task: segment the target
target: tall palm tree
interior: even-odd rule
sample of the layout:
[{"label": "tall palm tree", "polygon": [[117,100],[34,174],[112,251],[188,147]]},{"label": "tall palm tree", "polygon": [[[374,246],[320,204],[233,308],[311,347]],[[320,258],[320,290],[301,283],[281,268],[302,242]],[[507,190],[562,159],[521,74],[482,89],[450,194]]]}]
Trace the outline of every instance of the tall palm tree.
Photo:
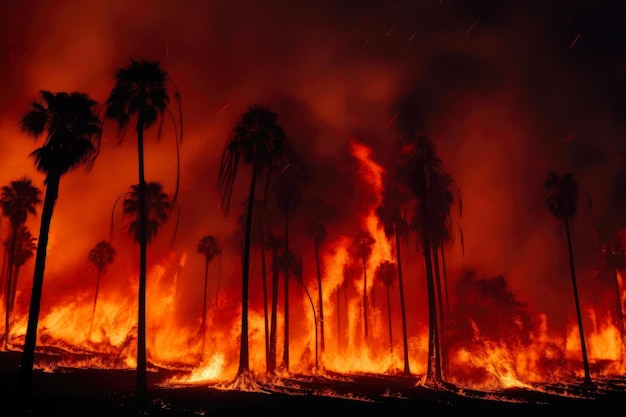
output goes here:
[{"label": "tall palm tree", "polygon": [[374,278],[379,281],[385,286],[386,290],[388,310],[388,319],[389,341],[389,346],[391,352],[393,349],[392,326],[391,314],[390,299],[390,293],[389,289],[395,280],[397,275],[397,271],[396,264],[388,260],[380,262],[376,269]]},{"label": "tall palm tree", "polygon": [[222,207],[227,215],[238,170],[240,160],[252,167],[250,186],[246,219],[242,268],[242,316],[240,350],[240,360],[237,377],[249,372],[248,325],[248,292],[251,237],[253,206],[257,178],[263,174],[264,169],[269,169],[277,158],[281,156],[285,135],[284,130],[277,122],[277,115],[266,108],[261,106],[251,106],[246,112],[241,115],[231,132],[222,154],[218,179],[218,188],[222,193]]},{"label": "tall palm tree", "polygon": [[323,306],[324,304],[323,296],[322,277],[322,271],[320,259],[320,248],[327,238],[327,233],[326,222],[335,215],[335,209],[323,201],[318,201],[314,206],[314,211],[308,220],[306,227],[305,234],[313,241],[316,267],[318,294],[318,301],[319,317],[321,352],[323,353],[325,349],[324,314]]},{"label": "tall palm tree", "polygon": [[367,301],[367,262],[368,262],[372,252],[372,247],[376,241],[369,231],[363,229],[358,231],[352,243],[352,247],[351,247],[354,257],[362,262],[363,278],[363,297],[362,306],[363,310],[364,332],[366,341],[368,337],[368,317],[367,312],[368,308]]},{"label": "tall palm tree", "polygon": [[433,205],[435,189],[437,178],[443,169],[442,162],[437,156],[432,142],[425,136],[416,136],[410,133],[402,138],[402,151],[399,155],[399,176],[401,181],[412,193],[415,201],[414,214],[416,228],[425,263],[425,268],[427,285],[429,328],[428,359],[426,380],[427,384],[439,384],[442,380],[440,349],[439,324],[437,309],[436,282],[433,271],[431,233],[430,226],[433,220]]},{"label": "tall palm tree", "polygon": [[572,247],[572,241],[570,229],[570,223],[577,213],[580,205],[584,209],[591,209],[591,199],[585,188],[574,177],[572,173],[564,173],[562,176],[552,170],[548,175],[544,182],[544,188],[546,192],[546,196],[544,201],[550,213],[565,227],[567,242],[570,265],[570,269],[577,317],[580,339],[584,370],[584,383],[592,386],[584,334],[582,317],[575,273],[574,258]]},{"label": "tall palm tree", "polygon": [[379,220],[378,226],[382,227],[387,239],[395,238],[395,250],[399,288],[403,335],[403,351],[404,375],[410,375],[406,311],[403,282],[401,249],[400,240],[407,237],[408,233],[408,224],[402,213],[401,207],[408,202],[409,197],[406,193],[402,192],[398,186],[387,178],[383,192],[381,204],[376,208],[375,212]]},{"label": "tall palm tree", "polygon": [[[303,198],[303,193],[302,189],[303,185],[306,180],[306,174],[302,165],[292,150],[288,149],[285,153],[285,158],[286,162],[285,166],[281,171],[276,183],[276,197],[278,209],[283,217],[284,225],[284,254],[290,254],[289,238],[290,222],[292,214],[301,203]],[[291,270],[289,263],[286,263],[283,268],[284,280],[284,331],[283,366],[289,371],[290,354],[289,345],[290,338],[289,333],[290,328],[289,319],[289,278]]]},{"label": "tall palm tree", "polygon": [[99,292],[99,288],[101,275],[106,273],[108,266],[114,262],[116,254],[116,251],[108,241],[103,240],[98,242],[88,253],[87,260],[95,266],[97,273],[96,286],[89,329],[88,338],[91,338],[93,324]]},{"label": "tall palm tree", "polygon": [[32,103],[30,110],[23,117],[20,123],[23,131],[36,138],[45,133],[44,143],[31,153],[37,170],[45,175],[44,183],[46,188],[42,211],[28,319],[27,330],[18,381],[19,393],[29,399],[32,392],[32,374],[46,258],[49,231],[55,203],[57,199],[61,177],[68,172],[82,166],[88,169],[92,167],[99,152],[102,124],[95,111],[96,102],[83,93],[77,92],[73,93],[41,91],[38,100]]},{"label": "tall palm tree", "polygon": [[283,256],[284,246],[282,239],[271,234],[269,234],[266,241],[266,245],[272,254],[272,293],[271,316],[269,346],[268,373],[273,374],[275,371],[277,363],[276,359],[277,333],[278,294],[279,292],[279,273],[281,265],[281,257]]},{"label": "tall palm tree", "polygon": [[[149,241],[147,228],[146,187],[144,163],[144,130],[154,125],[160,119],[160,123],[158,131],[160,135],[164,114],[173,115],[168,106],[170,98],[168,91],[168,81],[173,84],[167,73],[163,70],[158,62],[145,60],[131,60],[128,65],[117,69],[114,78],[115,83],[106,102],[105,118],[117,122],[118,132],[122,141],[131,120],[135,121],[135,128],[137,132],[138,166],[138,214],[137,235],[140,248],[140,262],[138,300],[138,328],[136,396],[139,401],[143,401],[147,393],[146,345],[146,325],[145,321],[146,299],[146,247]],[[176,148],[178,157],[178,145],[182,138],[182,111],[180,117],[180,136],[176,138]],[[172,201],[176,202],[178,191],[179,179],[177,174],[176,183],[176,189]],[[180,93],[176,91],[174,96],[180,108]]]},{"label": "tall palm tree", "polygon": [[204,256],[205,260],[204,286],[203,297],[203,312],[201,325],[202,343],[202,352],[204,352],[205,341],[206,337],[206,325],[207,303],[208,268],[210,263],[216,256],[220,255],[222,251],[219,243],[215,237],[211,235],[205,235],[200,240],[197,246],[197,252]]},{"label": "tall palm tree", "polygon": [[10,313],[12,301],[14,297],[16,280],[13,274],[16,261],[15,258],[18,240],[19,238],[18,233],[20,228],[26,222],[28,215],[36,215],[36,207],[42,203],[41,196],[43,192],[33,184],[31,179],[25,177],[17,180],[10,181],[9,185],[4,185],[0,191],[0,206],[4,215],[9,219],[11,230],[10,241],[9,245],[5,249],[8,254],[7,278],[7,285],[5,299],[5,349],[8,349],[8,342],[10,330]]}]

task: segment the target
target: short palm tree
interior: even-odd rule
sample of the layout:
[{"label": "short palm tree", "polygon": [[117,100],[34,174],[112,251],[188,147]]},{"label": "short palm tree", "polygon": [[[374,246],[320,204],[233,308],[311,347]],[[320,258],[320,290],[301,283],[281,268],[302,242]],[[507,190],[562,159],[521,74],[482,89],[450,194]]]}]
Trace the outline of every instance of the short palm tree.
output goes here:
[{"label": "short palm tree", "polygon": [[[130,123],[134,121],[137,134],[138,164],[138,183],[137,187],[138,199],[137,206],[138,218],[135,227],[140,249],[140,262],[138,300],[138,329],[136,398],[140,401],[144,401],[147,393],[146,334],[145,312],[146,308],[146,252],[149,239],[148,234],[146,192],[146,185],[144,169],[144,131],[160,120],[158,131],[160,135],[164,114],[173,114],[169,108],[170,94],[168,90],[168,85],[173,84],[167,73],[163,70],[158,62],[146,60],[131,60],[129,64],[125,67],[118,68],[114,77],[115,82],[106,102],[105,118],[117,122],[118,131],[122,140]],[[176,148],[178,157],[178,145],[182,138],[182,112],[180,112],[180,136],[176,138]],[[177,175],[175,192],[172,201],[176,202],[179,180]],[[180,94],[176,89],[174,96],[180,108]]]},{"label": "short palm tree", "polygon": [[223,151],[220,165],[217,188],[222,192],[222,205],[224,212],[228,214],[233,189],[241,159],[246,164],[251,165],[252,170],[246,216],[242,269],[242,315],[240,349],[240,360],[237,377],[249,372],[248,323],[248,292],[253,205],[255,198],[255,190],[257,178],[263,174],[264,169],[270,169],[282,152],[285,135],[283,128],[277,122],[277,115],[264,107],[258,106],[252,106],[244,113],[240,117],[233,128]]},{"label": "short palm tree", "polygon": [[583,328],[583,324],[575,273],[574,258],[572,247],[572,239],[570,229],[570,223],[577,213],[580,205],[584,209],[591,209],[591,198],[586,190],[574,177],[572,173],[567,173],[560,175],[553,171],[551,171],[544,182],[544,188],[546,192],[546,196],[544,202],[550,213],[565,227],[570,265],[570,269],[577,316],[584,370],[584,383],[587,385],[592,385]]},{"label": "short palm tree", "polygon": [[15,292],[16,278],[13,274],[16,262],[15,256],[19,237],[19,229],[23,226],[27,219],[28,215],[36,215],[36,207],[42,203],[41,197],[42,193],[40,189],[35,186],[29,178],[20,178],[22,179],[12,181],[0,190],[0,206],[4,215],[10,220],[11,232],[8,245],[5,249],[8,255],[7,280],[7,285],[5,297],[5,349],[8,349],[8,341],[10,330],[10,313],[12,301]]},{"label": "short palm tree", "polygon": [[353,255],[362,262],[363,278],[363,299],[362,306],[363,310],[364,332],[366,341],[368,337],[368,321],[367,288],[367,263],[371,255],[373,246],[376,241],[369,231],[362,229],[356,235],[352,243],[352,247]]},{"label": "short palm tree", "polygon": [[48,238],[53,211],[57,199],[61,177],[68,172],[82,166],[88,169],[92,167],[99,152],[102,124],[96,113],[96,102],[84,93],[76,92],[71,93],[40,91],[39,100],[33,102],[30,109],[23,117],[20,123],[23,131],[36,138],[45,133],[44,143],[31,153],[37,170],[45,175],[44,183],[46,188],[42,211],[27,328],[18,381],[18,387],[20,394],[29,399],[32,393],[32,374],[45,267]]},{"label": "short palm tree", "polygon": [[389,344],[390,351],[394,350],[393,349],[392,326],[391,314],[390,299],[390,293],[389,288],[394,282],[397,275],[397,271],[396,264],[390,261],[385,260],[378,265],[376,269],[374,278],[382,283],[386,289],[388,310],[388,316]]},{"label": "short palm tree", "polygon": [[17,242],[15,246],[14,269],[14,275],[13,273],[14,281],[12,295],[10,303],[10,311],[12,311],[15,301],[17,285],[20,269],[27,261],[33,257],[37,247],[37,238],[33,236],[29,229],[25,225],[21,225],[18,230],[17,235]]},{"label": "short palm tree", "polygon": [[114,262],[116,254],[116,251],[108,241],[102,240],[97,243],[89,252],[87,257],[89,262],[95,266],[97,273],[96,285],[88,335],[88,339],[91,337],[93,324],[99,292],[100,281],[101,275],[106,273],[108,266]]},{"label": "short palm tree", "polygon": [[202,352],[204,352],[206,333],[207,296],[208,272],[208,268],[211,261],[222,252],[219,243],[215,237],[211,235],[205,235],[200,240],[197,246],[197,252],[204,256],[205,260],[204,286],[203,295],[203,312],[201,325],[202,343]]}]

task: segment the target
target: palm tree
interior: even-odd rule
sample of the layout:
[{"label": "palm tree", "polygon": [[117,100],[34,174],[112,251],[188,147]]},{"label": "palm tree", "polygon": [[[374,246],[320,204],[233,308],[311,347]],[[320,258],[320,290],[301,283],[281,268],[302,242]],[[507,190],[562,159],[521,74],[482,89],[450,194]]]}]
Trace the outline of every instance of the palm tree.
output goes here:
[{"label": "palm tree", "polygon": [[39,100],[32,103],[31,108],[23,117],[20,124],[23,131],[36,138],[46,132],[46,136],[43,145],[32,152],[37,170],[46,176],[44,182],[46,188],[42,211],[28,320],[27,330],[18,381],[18,391],[28,400],[32,393],[32,374],[46,258],[49,231],[54,208],[58,195],[60,180],[64,174],[81,166],[91,169],[99,152],[102,124],[95,112],[96,102],[83,93],[75,92],[70,93],[41,91]]},{"label": "palm tree", "polygon": [[374,278],[379,281],[384,285],[386,289],[388,309],[388,320],[390,351],[393,350],[392,327],[389,287],[393,284],[397,275],[396,264],[387,260],[380,263],[377,267]]},{"label": "palm tree", "polygon": [[566,233],[570,265],[570,269],[577,316],[584,370],[584,383],[587,385],[592,385],[583,329],[583,325],[576,280],[570,228],[570,222],[576,215],[581,204],[584,209],[591,209],[591,198],[583,186],[579,182],[575,180],[572,173],[566,173],[561,176],[557,172],[551,171],[544,182],[544,188],[546,191],[546,196],[544,201],[551,214],[564,225]]},{"label": "palm tree", "polygon": [[[300,162],[294,153],[289,148],[286,153],[286,165],[281,171],[276,184],[276,198],[279,211],[283,217],[284,223],[284,247],[285,254],[291,253],[289,242],[289,233],[291,214],[303,200],[302,189],[303,184],[306,180],[306,174]],[[289,321],[289,277],[291,269],[289,264],[285,264],[283,269],[284,279],[284,334],[283,365],[288,371],[290,359],[289,354],[289,332],[290,328]]]},{"label": "palm tree", "polygon": [[[10,312],[12,312],[15,300],[17,285],[20,269],[28,260],[32,258],[37,247],[36,241],[37,240],[31,233],[25,225],[21,225],[17,232],[17,240],[15,245],[14,264],[13,282],[10,303]],[[5,242],[5,248],[10,246],[11,242]]]},{"label": "palm tree", "polygon": [[408,339],[406,313],[403,283],[401,250],[400,239],[407,237],[408,231],[408,224],[402,213],[401,205],[407,203],[409,196],[404,193],[387,178],[383,192],[381,204],[376,208],[375,212],[379,220],[378,226],[382,227],[387,239],[395,238],[395,250],[399,287],[401,311],[403,335],[403,349],[404,375],[410,375],[408,344]]},{"label": "palm tree", "polygon": [[98,242],[89,252],[87,258],[96,268],[97,272],[96,286],[89,329],[88,338],[91,338],[93,322],[94,320],[99,291],[100,278],[102,274],[106,273],[108,266],[113,263],[116,255],[116,251],[108,241],[103,240]]},{"label": "palm tree", "polygon": [[305,232],[307,236],[313,241],[316,267],[318,292],[318,300],[321,350],[323,354],[325,347],[325,343],[323,299],[322,278],[320,256],[320,248],[326,239],[327,235],[326,221],[330,219],[335,213],[334,209],[323,201],[314,204],[314,213],[310,217]]},{"label": "palm tree", "polygon": [[622,308],[622,292],[620,286],[620,281],[618,275],[618,271],[620,271],[626,267],[626,252],[624,248],[624,244],[619,239],[618,235],[611,243],[603,245],[601,249],[601,257],[604,267],[610,272],[612,280],[615,286],[616,304],[616,319],[618,323],[618,327],[622,341],[626,336],[626,332],[624,326],[624,320]]},{"label": "palm tree", "polygon": [[237,377],[249,372],[248,324],[248,289],[253,203],[255,199],[255,190],[257,178],[263,174],[263,170],[271,167],[274,161],[281,155],[285,136],[284,130],[276,121],[277,115],[264,107],[258,106],[251,106],[246,112],[241,115],[232,130],[222,154],[218,179],[218,188],[222,193],[222,207],[227,215],[234,185],[239,166],[240,158],[245,163],[252,166],[252,170],[244,236],[244,246],[242,268],[242,316],[240,350],[240,362]]},{"label": "palm tree", "polygon": [[197,252],[205,256],[204,288],[203,295],[203,313],[201,325],[202,343],[202,353],[204,351],[206,332],[207,295],[208,273],[208,268],[210,263],[216,256],[221,254],[222,250],[216,238],[211,235],[205,235],[200,240],[197,246]]},{"label": "palm tree", "polygon": [[363,311],[364,331],[365,339],[368,339],[368,319],[367,312],[368,308],[367,303],[367,263],[372,251],[372,247],[376,241],[368,230],[363,229],[358,231],[353,241],[352,246],[353,255],[362,262],[363,278],[363,300],[362,305]]},{"label": "palm tree", "polygon": [[[143,60],[131,60],[128,66],[120,68],[116,71],[114,78],[115,83],[106,102],[105,118],[117,122],[118,131],[122,141],[131,119],[136,120],[138,159],[138,222],[136,226],[137,236],[140,248],[140,264],[138,298],[138,328],[136,396],[139,401],[143,401],[147,392],[146,344],[146,325],[145,321],[146,299],[146,256],[148,240],[147,220],[146,185],[144,169],[144,130],[155,124],[160,118],[159,137],[165,112],[172,116],[168,106],[170,98],[167,87],[169,79],[168,74],[163,70],[158,62]],[[180,136],[176,141],[176,148],[178,157],[178,144],[182,137],[182,113],[181,111]],[[172,202],[176,202],[179,180],[177,175],[176,188]],[[180,94],[176,91],[174,96],[180,108]]]},{"label": "palm tree", "polygon": [[4,215],[9,219],[11,230],[10,244],[5,249],[8,254],[7,283],[5,302],[5,349],[8,349],[8,342],[10,330],[10,314],[12,299],[14,298],[16,279],[12,276],[16,261],[15,256],[19,237],[18,232],[20,228],[26,222],[28,215],[36,215],[36,207],[41,204],[41,190],[34,185],[30,179],[24,177],[18,180],[11,181],[9,185],[3,186],[0,192],[0,206]]},{"label": "palm tree", "polygon": [[433,220],[433,204],[437,179],[443,169],[442,162],[437,156],[432,142],[425,136],[416,137],[410,133],[402,139],[403,149],[399,156],[399,177],[412,193],[416,203],[414,217],[414,224],[418,233],[425,264],[428,300],[429,334],[428,362],[426,380],[428,384],[439,384],[442,379],[440,351],[439,322],[437,315],[437,307],[436,284],[433,272],[431,224]]},{"label": "palm tree", "polygon": [[266,241],[266,245],[272,253],[272,293],[271,316],[269,346],[268,373],[272,374],[275,372],[277,361],[276,363],[277,329],[278,297],[279,289],[279,273],[281,265],[281,259],[284,248],[284,244],[282,239],[271,234],[269,234]]}]

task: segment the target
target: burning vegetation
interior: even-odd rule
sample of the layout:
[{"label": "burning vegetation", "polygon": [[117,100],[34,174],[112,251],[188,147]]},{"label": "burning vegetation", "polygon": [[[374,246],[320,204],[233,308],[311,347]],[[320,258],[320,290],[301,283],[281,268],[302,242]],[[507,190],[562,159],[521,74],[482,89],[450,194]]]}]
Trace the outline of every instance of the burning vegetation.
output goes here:
[{"label": "burning vegetation", "polygon": [[[213,50],[232,60],[230,69],[184,66],[184,41],[197,35],[185,32],[159,50],[131,48],[133,60],[122,60],[110,42],[93,36],[101,51],[88,76],[32,69],[43,62],[42,51],[28,56],[30,74],[11,95],[21,113],[0,102],[0,134],[4,143],[1,194],[3,351],[23,351],[18,384],[21,394],[31,395],[33,368],[55,373],[58,369],[137,370],[136,396],[147,395],[147,373],[168,371],[160,384],[169,387],[208,384],[222,388],[255,391],[281,387],[290,377],[337,378],[347,375],[415,377],[420,385],[435,389],[450,385],[479,391],[581,383],[589,388],[599,381],[624,377],[624,285],[626,225],[622,143],[615,139],[625,128],[601,110],[584,117],[570,108],[540,114],[545,104],[527,87],[547,81],[533,62],[521,65],[535,43],[531,30],[516,56],[495,35],[514,36],[495,22],[496,7],[467,22],[454,4],[439,7],[467,29],[461,39],[442,29],[414,27],[397,14],[409,5],[376,6],[397,23],[385,29],[366,12],[351,21],[357,28],[349,42],[340,27],[318,34],[326,40],[339,39],[335,46],[312,44],[313,28],[280,46],[288,51],[308,46],[293,75],[264,73],[273,68],[266,54],[283,61],[289,55],[263,43],[260,52],[231,32],[228,47],[212,45]],[[545,95],[548,101],[569,90],[575,81],[563,80]],[[224,85],[205,105],[204,78]],[[586,33],[578,31],[565,48],[584,48]],[[27,69],[11,52],[14,74]],[[584,87],[583,98],[609,99]],[[556,74],[562,67],[556,59],[546,71]],[[590,138],[601,133],[607,138],[598,146]],[[233,10],[246,16],[250,11],[236,4]],[[261,59],[252,73],[249,59]],[[68,39],[59,28],[54,37]],[[572,71],[573,80],[587,75]],[[85,5],[75,13],[92,11]]]}]

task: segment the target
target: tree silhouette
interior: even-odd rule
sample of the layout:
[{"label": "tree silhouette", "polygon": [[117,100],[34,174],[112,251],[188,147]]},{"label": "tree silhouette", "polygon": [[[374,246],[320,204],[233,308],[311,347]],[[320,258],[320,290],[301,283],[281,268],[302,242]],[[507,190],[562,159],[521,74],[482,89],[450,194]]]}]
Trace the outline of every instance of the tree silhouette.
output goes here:
[{"label": "tree silhouette", "polygon": [[266,241],[266,245],[272,254],[272,292],[271,315],[269,347],[268,373],[273,374],[275,371],[277,363],[276,355],[277,339],[277,322],[278,304],[279,282],[279,273],[281,266],[281,257],[283,256],[284,246],[282,239],[271,234],[269,234]]},{"label": "tree silhouette", "polygon": [[87,257],[89,262],[95,266],[97,273],[96,285],[92,310],[88,335],[89,340],[91,338],[93,322],[94,320],[98,297],[101,275],[106,273],[108,266],[113,263],[116,255],[116,251],[108,241],[103,240],[98,242],[89,252]]},{"label": "tree silhouette", "polygon": [[591,199],[588,193],[585,189],[579,182],[575,180],[572,173],[566,173],[561,176],[557,172],[551,171],[544,182],[544,188],[546,192],[546,196],[544,202],[550,213],[565,227],[570,264],[571,277],[574,295],[580,339],[584,370],[584,383],[587,385],[592,385],[586,347],[576,279],[570,227],[570,222],[576,215],[580,205],[584,209],[591,209]]},{"label": "tree silhouette", "polygon": [[[135,226],[140,249],[140,262],[138,300],[138,329],[136,399],[143,402],[147,393],[146,344],[146,325],[145,321],[146,299],[146,255],[148,240],[148,230],[146,206],[146,187],[144,161],[144,131],[160,119],[158,134],[160,136],[164,113],[172,114],[168,107],[170,98],[167,87],[169,79],[168,74],[163,70],[158,62],[143,60],[131,60],[126,67],[118,68],[114,77],[115,82],[106,102],[105,118],[116,122],[121,141],[124,137],[131,119],[136,121],[138,160],[138,220]],[[182,111],[180,117],[180,136],[176,141],[177,156],[179,140],[182,140]],[[179,180],[177,175],[175,192],[171,202],[176,202],[178,191]],[[180,93],[176,91],[174,96],[180,108]]]},{"label": "tree silhouette", "polygon": [[5,296],[5,349],[8,349],[8,345],[10,330],[10,314],[15,294],[17,281],[16,266],[16,252],[18,248],[20,240],[19,231],[26,221],[29,214],[36,215],[36,207],[42,203],[41,197],[42,193],[40,189],[35,186],[29,178],[22,178],[21,179],[12,181],[0,190],[0,206],[4,215],[9,219],[11,230],[9,244],[5,246],[5,251],[8,255],[7,258],[8,262],[6,282],[7,286]]},{"label": "tree silhouette", "polygon": [[18,379],[18,390],[27,402],[30,398],[32,393],[32,375],[43,284],[49,231],[54,208],[58,195],[60,180],[64,174],[81,166],[91,168],[99,152],[102,124],[95,112],[96,102],[83,93],[77,92],[67,93],[63,92],[53,93],[42,89],[38,101],[33,102],[30,109],[20,121],[22,131],[37,138],[45,132],[44,144],[31,153],[37,170],[45,175],[44,183],[46,188],[42,212],[28,320],[27,330]]},{"label": "tree silhouette", "polygon": [[321,351],[323,353],[325,349],[324,312],[324,305],[322,279],[322,270],[320,258],[320,248],[327,238],[327,229],[325,224],[329,217],[334,216],[334,209],[322,202],[313,215],[309,218],[305,233],[313,241],[315,260],[317,281],[318,293],[318,301]]},{"label": "tree silhouette", "polygon": [[218,188],[222,193],[222,207],[227,215],[238,170],[240,160],[252,167],[249,195],[244,236],[244,246],[242,268],[242,316],[240,350],[240,360],[237,377],[249,373],[248,320],[248,303],[250,255],[253,204],[255,199],[255,190],[257,178],[263,174],[263,170],[271,167],[274,161],[281,155],[285,136],[283,129],[276,121],[278,115],[261,106],[252,106],[244,113],[240,117],[233,128],[223,151],[220,166],[218,180]]},{"label": "tree silhouette", "polygon": [[408,344],[408,339],[406,313],[402,269],[402,261],[400,239],[408,236],[408,225],[400,207],[408,202],[409,196],[403,192],[388,178],[386,178],[381,204],[376,208],[375,212],[379,220],[378,226],[382,227],[387,239],[394,238],[395,242],[395,249],[399,287],[401,311],[403,335],[403,351],[404,375],[410,375]]},{"label": "tree silhouette", "polygon": [[207,296],[208,272],[208,268],[211,261],[217,256],[221,254],[221,248],[216,238],[211,235],[205,235],[200,240],[197,246],[197,252],[204,256],[205,260],[204,286],[203,295],[203,312],[201,325],[202,345],[202,352],[204,352],[206,333]]},{"label": "tree silhouette", "polygon": [[393,283],[397,275],[397,271],[396,264],[387,260],[385,260],[378,265],[375,274],[374,278],[379,281],[384,285],[386,289],[388,310],[388,321],[389,339],[389,343],[390,351],[394,350],[393,349],[392,326],[391,314],[390,299],[390,293],[389,288]]},{"label": "tree silhouette", "polygon": [[368,308],[367,303],[367,264],[372,252],[372,247],[376,241],[368,230],[363,229],[358,231],[353,240],[351,249],[354,257],[362,262],[363,278],[363,297],[362,306],[363,310],[364,332],[366,341],[368,337],[368,317],[367,312]]}]

